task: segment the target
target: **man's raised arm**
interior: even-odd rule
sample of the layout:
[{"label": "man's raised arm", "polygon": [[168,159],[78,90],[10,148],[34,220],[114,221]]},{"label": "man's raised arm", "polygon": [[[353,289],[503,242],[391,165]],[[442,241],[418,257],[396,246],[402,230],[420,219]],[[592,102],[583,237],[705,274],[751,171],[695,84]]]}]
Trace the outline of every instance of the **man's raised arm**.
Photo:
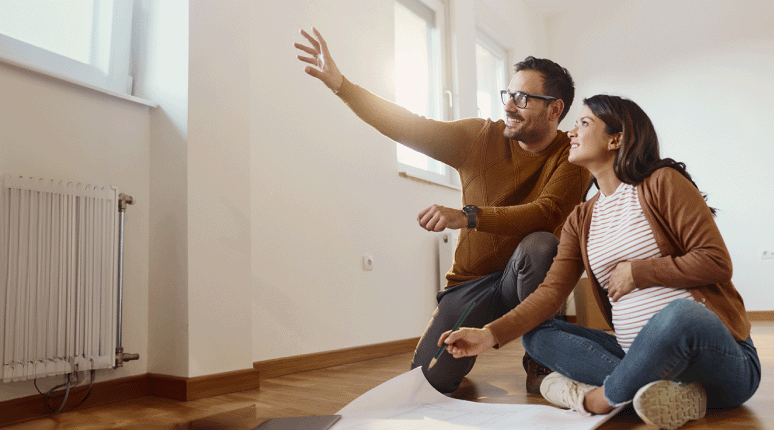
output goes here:
[{"label": "man's raised arm", "polygon": [[306,54],[296,56],[300,61],[310,64],[305,67],[305,73],[318,79],[340,97],[357,116],[389,138],[455,168],[461,164],[485,121],[478,118],[473,118],[447,122],[430,119],[417,115],[402,107],[378,96],[348,81],[339,70],[332,58],[326,42],[318,30],[313,28],[314,37],[302,29],[301,34],[310,44],[293,43],[295,47]]}]

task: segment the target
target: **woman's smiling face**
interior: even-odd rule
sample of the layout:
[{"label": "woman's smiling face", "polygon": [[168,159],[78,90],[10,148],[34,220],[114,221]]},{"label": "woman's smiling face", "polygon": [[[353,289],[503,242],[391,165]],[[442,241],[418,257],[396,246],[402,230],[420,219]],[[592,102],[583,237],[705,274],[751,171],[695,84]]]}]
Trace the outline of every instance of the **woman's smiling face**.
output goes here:
[{"label": "woman's smiling face", "polygon": [[605,123],[593,114],[590,108],[584,104],[574,129],[567,133],[571,140],[571,145],[568,159],[571,163],[584,167],[593,172],[609,163],[611,168],[617,150],[620,146],[620,133],[613,135],[607,133]]}]

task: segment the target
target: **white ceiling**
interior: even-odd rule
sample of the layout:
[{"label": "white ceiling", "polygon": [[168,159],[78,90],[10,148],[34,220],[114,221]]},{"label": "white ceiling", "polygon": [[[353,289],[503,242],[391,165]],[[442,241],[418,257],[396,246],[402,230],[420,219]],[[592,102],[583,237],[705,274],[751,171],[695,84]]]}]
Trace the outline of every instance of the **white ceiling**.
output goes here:
[{"label": "white ceiling", "polygon": [[579,4],[577,0],[523,0],[530,8],[548,17],[564,12]]},{"label": "white ceiling", "polygon": [[[543,15],[543,16],[548,17],[565,12],[580,4],[579,0],[522,0],[529,8]],[[508,10],[509,3],[513,3],[513,0],[483,0],[494,11]]]}]

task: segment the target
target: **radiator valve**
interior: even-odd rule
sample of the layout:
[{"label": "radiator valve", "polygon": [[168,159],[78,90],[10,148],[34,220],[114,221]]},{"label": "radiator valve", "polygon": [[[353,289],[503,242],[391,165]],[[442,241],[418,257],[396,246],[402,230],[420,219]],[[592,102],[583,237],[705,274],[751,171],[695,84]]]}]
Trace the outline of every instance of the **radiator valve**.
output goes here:
[{"label": "radiator valve", "polygon": [[119,211],[121,212],[125,212],[127,207],[127,205],[131,205],[135,203],[134,202],[132,196],[124,194],[125,193],[120,193],[119,196]]},{"label": "radiator valve", "polygon": [[139,358],[139,354],[133,353],[123,353],[123,347],[116,347],[116,367],[122,367],[125,361],[138,360]]}]

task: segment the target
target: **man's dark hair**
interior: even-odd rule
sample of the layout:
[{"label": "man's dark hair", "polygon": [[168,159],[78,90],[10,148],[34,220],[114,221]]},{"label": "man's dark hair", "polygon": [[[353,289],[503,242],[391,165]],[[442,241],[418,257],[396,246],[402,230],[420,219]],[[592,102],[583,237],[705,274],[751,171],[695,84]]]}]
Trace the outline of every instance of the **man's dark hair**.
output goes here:
[{"label": "man's dark hair", "polygon": [[524,70],[533,70],[541,73],[544,78],[544,95],[553,96],[564,101],[564,109],[559,119],[560,123],[569,110],[574,100],[574,83],[570,74],[567,70],[551,60],[537,58],[529,56],[514,66],[516,72]]}]

